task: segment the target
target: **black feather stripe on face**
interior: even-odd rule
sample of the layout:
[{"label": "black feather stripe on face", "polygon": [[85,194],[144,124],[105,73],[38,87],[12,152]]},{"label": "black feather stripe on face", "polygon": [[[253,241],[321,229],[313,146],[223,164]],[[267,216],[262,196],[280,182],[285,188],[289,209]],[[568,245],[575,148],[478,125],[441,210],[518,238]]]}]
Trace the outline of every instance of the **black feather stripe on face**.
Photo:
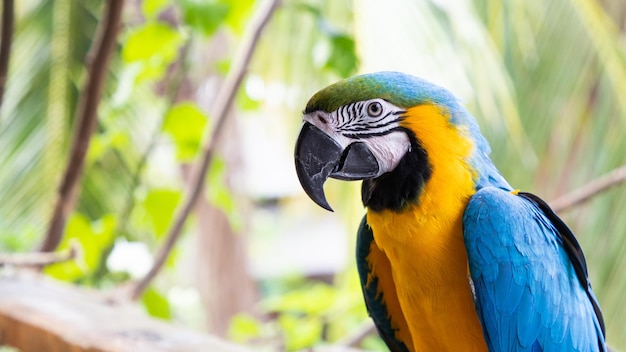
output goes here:
[{"label": "black feather stripe on face", "polygon": [[411,145],[411,149],[400,161],[397,167],[392,171],[384,174],[377,178],[373,179],[364,180],[362,184],[362,200],[364,205],[373,211],[379,212],[385,210],[391,210],[399,213],[407,204],[417,202],[426,182],[429,180],[432,174],[432,168],[428,160],[428,155],[415,136],[412,131],[403,128],[401,129],[408,134]]},{"label": "black feather stripe on face", "polygon": [[[370,101],[362,101],[354,102],[341,106],[335,111],[329,113],[329,120],[333,122],[334,131],[348,138],[357,139],[369,138],[373,136],[382,135],[392,132],[398,125],[402,119],[402,115],[407,111],[398,108],[380,99],[375,99]],[[370,104],[377,104],[381,111],[381,116],[370,116],[366,110]]]}]

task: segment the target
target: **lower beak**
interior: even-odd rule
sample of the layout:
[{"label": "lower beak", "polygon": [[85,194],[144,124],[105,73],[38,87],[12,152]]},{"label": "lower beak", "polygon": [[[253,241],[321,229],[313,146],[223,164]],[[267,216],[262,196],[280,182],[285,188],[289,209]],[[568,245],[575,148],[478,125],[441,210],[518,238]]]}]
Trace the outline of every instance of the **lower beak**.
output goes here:
[{"label": "lower beak", "polygon": [[345,180],[361,180],[378,176],[379,166],[375,157],[366,145],[361,142],[355,142],[344,148],[331,137],[310,123],[306,121],[301,130],[296,143],[295,156],[296,171],[300,182],[307,195],[317,204],[325,209],[333,211],[327,201],[323,188],[325,181],[330,177]]}]

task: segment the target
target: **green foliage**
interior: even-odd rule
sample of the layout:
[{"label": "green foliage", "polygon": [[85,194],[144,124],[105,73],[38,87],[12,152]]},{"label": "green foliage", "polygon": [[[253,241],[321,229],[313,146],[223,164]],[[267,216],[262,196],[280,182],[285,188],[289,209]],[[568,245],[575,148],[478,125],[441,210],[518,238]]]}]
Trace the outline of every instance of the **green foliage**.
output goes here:
[{"label": "green foliage", "polygon": [[294,351],[311,347],[316,344],[321,340],[321,336],[323,329],[323,323],[319,317],[307,315],[298,316],[287,314],[282,314],[278,319],[278,325],[284,335],[285,349],[289,351]]},{"label": "green foliage", "polygon": [[80,249],[80,255],[76,260],[47,266],[44,270],[45,273],[60,280],[69,281],[75,281],[89,276],[93,274],[100,264],[102,254],[106,249],[112,245],[114,238],[114,231],[116,224],[116,218],[112,215],[106,215],[96,221],[91,222],[83,215],[75,213],[68,220],[64,237],[58,249],[60,251],[68,250],[74,242]]},{"label": "green foliage", "polygon": [[359,61],[356,52],[356,48],[354,40],[351,36],[344,32],[339,30],[328,21],[319,7],[308,3],[296,3],[296,7],[303,10],[314,17],[317,24],[317,29],[325,35],[322,40],[317,43],[315,53],[317,54],[316,61],[320,67],[336,74],[340,77],[347,77],[355,73],[359,65]]},{"label": "green foliage", "polygon": [[83,61],[92,39],[98,18],[91,10],[95,7],[100,8],[101,1],[87,0],[79,2],[63,1],[58,2],[40,1],[29,2],[28,6],[16,6],[15,28],[11,53],[11,59],[0,116],[0,199],[0,246],[6,237],[13,237],[10,247],[20,251],[31,250],[45,233],[61,172],[65,164],[70,123],[76,104],[76,82],[81,80]]},{"label": "green foliage", "polygon": [[197,153],[201,143],[208,117],[200,110],[196,104],[190,102],[178,103],[170,109],[166,115],[163,130],[166,133],[171,137],[175,144],[176,148],[176,159],[182,162],[188,162],[193,160]]},{"label": "green foliage", "polygon": [[122,150],[129,146],[129,138],[128,134],[121,131],[107,131],[103,133],[96,134],[92,137],[86,158],[86,163],[89,165],[102,159],[107,153],[113,149]]},{"label": "green foliage", "polygon": [[[261,314],[273,318],[261,320],[248,315],[238,315],[230,322],[229,337],[238,342],[246,342],[258,348],[280,344],[282,350],[293,351],[301,350],[322,344],[330,344],[343,337],[369,319],[362,303],[361,291],[357,280],[351,281],[349,285],[344,284],[330,285],[315,281],[294,278],[275,282],[267,283],[272,292],[266,292],[267,297],[261,300],[260,305]],[[376,338],[368,342],[369,346],[376,350],[377,346]]]},{"label": "green foliage", "polygon": [[237,34],[242,34],[247,24],[251,14],[253,8],[255,4],[255,0],[219,0],[223,3],[228,5],[229,9],[228,13],[225,19],[225,23]]},{"label": "green foliage", "polygon": [[337,299],[337,291],[332,287],[323,283],[309,283],[300,288],[291,290],[281,295],[267,298],[263,303],[263,307],[268,311],[286,313],[286,312],[297,313],[312,315],[319,315],[330,309]]},{"label": "green foliage", "polygon": [[19,252],[24,250],[39,237],[39,234],[34,226],[29,226],[27,225],[21,228],[12,228],[0,223],[0,229],[2,229],[2,236],[0,236],[0,252]]},{"label": "green foliage", "polygon": [[142,205],[152,226],[153,233],[158,237],[162,236],[167,230],[172,219],[176,208],[181,198],[181,190],[157,188],[149,191],[143,201]]},{"label": "green foliage", "polygon": [[157,16],[159,12],[167,6],[172,0],[143,0],[141,3],[141,7],[142,13],[145,17],[152,20]]},{"label": "green foliage", "polygon": [[170,305],[166,297],[162,295],[157,291],[154,288],[150,287],[144,293],[141,298],[141,300],[148,314],[154,317],[166,320],[170,320],[172,317]]},{"label": "green foliage", "polygon": [[228,332],[229,339],[235,342],[241,343],[261,338],[263,335],[264,324],[248,314],[241,313],[234,316],[231,320]]},{"label": "green foliage", "polygon": [[140,81],[147,79],[155,79],[162,77],[169,65],[176,59],[179,49],[183,43],[184,38],[181,32],[167,24],[158,22],[148,22],[130,30],[124,42],[122,49],[121,56],[125,63],[130,64],[138,64],[142,69],[136,78]]},{"label": "green foliage", "polygon": [[220,26],[225,20],[229,12],[230,6],[223,2],[217,1],[189,0],[180,1],[180,5],[183,12],[183,19],[186,24],[190,26],[193,30],[206,36],[212,35]]},{"label": "green foliage", "polygon": [[354,40],[350,36],[343,34],[335,34],[329,36],[330,48],[330,53],[325,61],[324,68],[336,73],[341,77],[346,77],[352,75],[356,70],[358,66],[358,59],[356,53]]}]

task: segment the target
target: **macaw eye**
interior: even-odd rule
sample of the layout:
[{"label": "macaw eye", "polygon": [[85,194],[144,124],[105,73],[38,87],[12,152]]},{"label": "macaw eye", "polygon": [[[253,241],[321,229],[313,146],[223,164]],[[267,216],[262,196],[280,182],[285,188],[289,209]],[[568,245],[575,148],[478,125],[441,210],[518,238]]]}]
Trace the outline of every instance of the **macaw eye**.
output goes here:
[{"label": "macaw eye", "polygon": [[382,107],[381,103],[377,102],[371,102],[367,107],[367,112],[369,116],[373,117],[377,117],[381,115],[383,111],[383,107]]}]

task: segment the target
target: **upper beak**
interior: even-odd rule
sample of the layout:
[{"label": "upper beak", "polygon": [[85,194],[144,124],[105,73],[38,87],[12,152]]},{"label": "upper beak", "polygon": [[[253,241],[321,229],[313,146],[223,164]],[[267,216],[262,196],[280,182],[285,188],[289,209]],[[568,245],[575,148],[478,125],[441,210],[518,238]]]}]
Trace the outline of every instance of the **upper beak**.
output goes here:
[{"label": "upper beak", "polygon": [[307,195],[317,204],[325,209],[333,211],[326,199],[323,186],[328,177],[346,180],[360,180],[375,177],[379,174],[379,166],[376,158],[365,144],[361,142],[354,142],[344,148],[332,138],[309,122],[305,122],[297,139],[295,150],[295,159],[296,171],[300,182]]}]

